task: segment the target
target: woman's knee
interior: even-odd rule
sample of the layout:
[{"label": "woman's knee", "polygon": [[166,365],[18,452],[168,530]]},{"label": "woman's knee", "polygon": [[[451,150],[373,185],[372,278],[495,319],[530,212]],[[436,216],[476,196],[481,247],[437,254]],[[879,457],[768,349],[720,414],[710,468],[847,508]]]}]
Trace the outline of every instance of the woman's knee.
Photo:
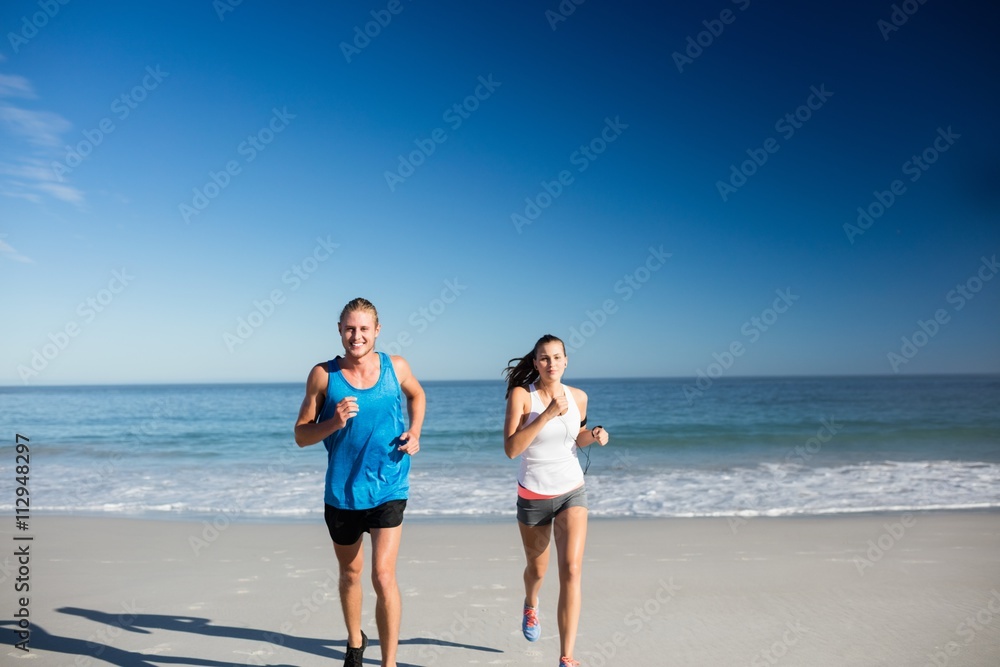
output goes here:
[{"label": "woman's knee", "polygon": [[562,582],[577,583],[582,579],[582,562],[572,560],[574,561],[565,561],[560,563],[560,578]]},{"label": "woman's knee", "polygon": [[525,576],[530,579],[537,580],[541,580],[545,575],[547,568],[547,564],[543,562],[534,560],[527,563],[525,569]]}]

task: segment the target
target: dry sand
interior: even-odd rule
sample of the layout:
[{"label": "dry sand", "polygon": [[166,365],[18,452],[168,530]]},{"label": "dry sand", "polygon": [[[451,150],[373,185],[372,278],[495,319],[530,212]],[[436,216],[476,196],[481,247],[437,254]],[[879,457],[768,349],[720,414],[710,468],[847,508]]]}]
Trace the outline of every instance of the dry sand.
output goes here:
[{"label": "dry sand", "polygon": [[[1000,513],[971,511],[806,518],[591,520],[584,571],[584,606],[576,655],[584,667],[608,665],[795,665],[1000,666]],[[26,652],[13,647],[18,638],[9,619],[3,623],[0,662],[4,665],[126,665],[339,665],[343,658],[344,632],[337,592],[336,565],[323,521],[273,524],[217,519],[192,522],[36,515],[28,533],[0,530],[4,556],[0,558],[0,603],[5,620],[27,612],[31,631]],[[554,609],[558,582],[553,571],[542,588],[542,639],[528,644],[520,634],[522,552],[513,518],[501,522],[406,520],[398,571],[404,613],[399,665],[556,665],[559,658]],[[372,641],[365,664],[380,664],[368,581],[363,624]],[[27,582],[15,552],[28,546]],[[15,591],[20,576],[31,591]]]}]

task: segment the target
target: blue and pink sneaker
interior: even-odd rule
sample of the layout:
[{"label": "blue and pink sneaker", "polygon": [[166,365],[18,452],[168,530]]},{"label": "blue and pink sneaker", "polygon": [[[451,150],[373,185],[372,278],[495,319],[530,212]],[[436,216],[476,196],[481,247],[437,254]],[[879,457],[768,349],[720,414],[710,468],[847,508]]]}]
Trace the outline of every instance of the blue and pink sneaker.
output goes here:
[{"label": "blue and pink sneaker", "polygon": [[529,641],[534,642],[540,637],[540,624],[537,615],[537,609],[529,606],[525,605],[523,609],[522,630],[525,638]]}]

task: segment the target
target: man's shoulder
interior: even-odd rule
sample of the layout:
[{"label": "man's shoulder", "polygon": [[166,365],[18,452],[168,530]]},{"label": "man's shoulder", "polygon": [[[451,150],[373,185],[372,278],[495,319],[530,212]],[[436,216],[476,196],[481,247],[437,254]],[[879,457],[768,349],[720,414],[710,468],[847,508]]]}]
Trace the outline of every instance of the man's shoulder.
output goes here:
[{"label": "man's shoulder", "polygon": [[340,357],[336,357],[330,360],[326,360],[318,362],[312,367],[311,372],[320,372],[327,373],[336,368],[336,363],[338,358]]},{"label": "man's shoulder", "polygon": [[397,372],[401,369],[409,369],[409,365],[405,358],[399,355],[391,355],[386,353],[382,353],[389,358],[394,368]]},{"label": "man's shoulder", "polygon": [[406,359],[399,355],[387,355],[391,361],[392,368],[396,376],[397,380],[401,385],[406,383],[415,378],[413,373]]}]

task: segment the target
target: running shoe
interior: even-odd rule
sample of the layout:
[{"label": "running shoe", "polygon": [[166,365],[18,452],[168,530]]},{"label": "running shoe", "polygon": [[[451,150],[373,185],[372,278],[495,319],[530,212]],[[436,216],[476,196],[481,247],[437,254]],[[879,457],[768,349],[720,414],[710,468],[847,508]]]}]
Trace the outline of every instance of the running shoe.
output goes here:
[{"label": "running shoe", "polygon": [[578,661],[565,657],[561,657],[559,667],[580,667],[580,663]]},{"label": "running shoe", "polygon": [[540,635],[540,624],[537,616],[537,612],[536,608],[525,605],[523,610],[522,631],[526,639],[532,642],[536,641]]},{"label": "running shoe", "polygon": [[362,630],[362,643],[360,648],[347,647],[346,652],[344,667],[362,667],[363,663],[363,655],[368,643],[368,638]]}]

